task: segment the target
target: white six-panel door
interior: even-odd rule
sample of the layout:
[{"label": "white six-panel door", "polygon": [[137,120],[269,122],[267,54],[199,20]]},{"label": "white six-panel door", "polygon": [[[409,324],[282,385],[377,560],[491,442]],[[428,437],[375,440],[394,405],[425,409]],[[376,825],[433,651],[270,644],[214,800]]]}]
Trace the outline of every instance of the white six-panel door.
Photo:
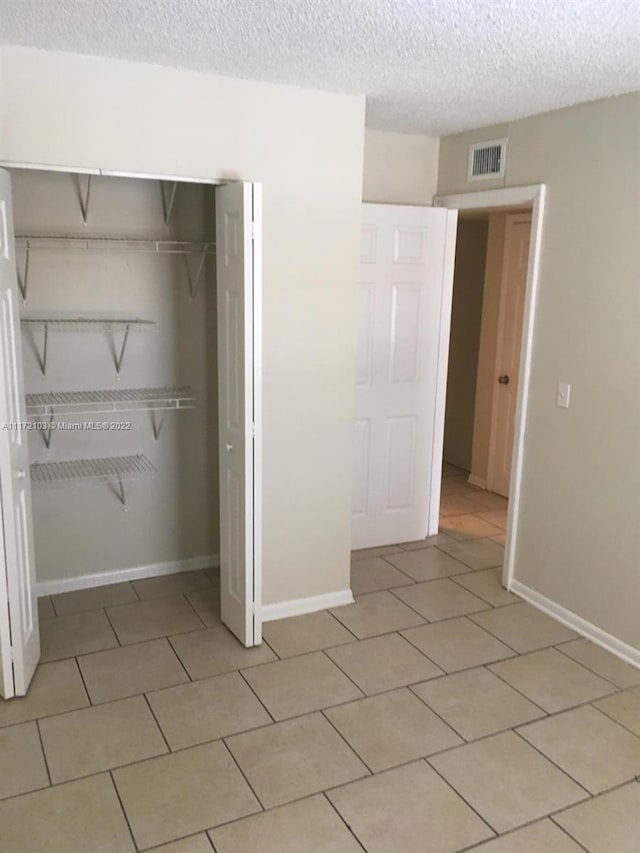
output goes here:
[{"label": "white six-panel door", "polygon": [[362,220],[358,322],[352,521],[352,547],[357,549],[419,539],[437,532],[446,370],[457,212],[445,209],[364,203]]},{"label": "white six-panel door", "polygon": [[218,328],[220,526],[221,582],[221,619],[246,647],[261,643],[260,606],[260,553],[259,432],[260,376],[253,366],[259,362],[260,294],[261,247],[260,242],[261,186],[249,183],[233,183],[216,188],[217,323]]},{"label": "white six-panel door", "polygon": [[15,258],[10,179],[7,172],[0,169],[0,491],[1,513],[0,538],[0,693],[5,699],[26,694],[40,655],[31,510],[30,475],[27,440],[27,433],[18,427],[26,421],[19,308]]}]

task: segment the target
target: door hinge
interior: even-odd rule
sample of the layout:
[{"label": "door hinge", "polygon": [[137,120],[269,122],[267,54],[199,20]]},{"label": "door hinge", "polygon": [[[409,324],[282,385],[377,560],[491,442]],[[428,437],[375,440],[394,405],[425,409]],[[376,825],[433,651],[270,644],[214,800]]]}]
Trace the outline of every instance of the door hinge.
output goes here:
[{"label": "door hinge", "polygon": [[252,221],[251,224],[251,239],[255,241],[256,231],[256,226],[254,221]]},{"label": "door hinge", "polygon": [[251,428],[253,438],[255,438],[256,434],[256,428],[255,423],[252,423]]}]

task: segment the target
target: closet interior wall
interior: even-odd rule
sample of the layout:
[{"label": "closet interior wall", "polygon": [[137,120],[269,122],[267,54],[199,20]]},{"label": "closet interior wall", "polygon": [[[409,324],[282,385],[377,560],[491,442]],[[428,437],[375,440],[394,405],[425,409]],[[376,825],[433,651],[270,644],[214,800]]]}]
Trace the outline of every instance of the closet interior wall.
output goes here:
[{"label": "closet interior wall", "polygon": [[[43,329],[22,323],[26,393],[190,386],[195,398],[195,408],[155,412],[157,441],[149,411],[55,416],[55,422],[132,423],[129,430],[53,430],[48,451],[41,433],[29,430],[30,461],[40,463],[144,454],[158,472],[125,482],[126,512],[112,484],[92,483],[40,488],[32,484],[36,569],[39,583],[75,579],[81,587],[83,576],[104,575],[101,582],[117,581],[117,571],[147,567],[152,572],[208,565],[219,550],[217,458],[217,388],[215,254],[207,256],[195,295],[191,296],[184,255],[120,250],[115,244],[106,250],[67,246],[29,251],[27,299],[21,310],[22,317],[136,317],[156,324],[130,330],[118,379],[114,359],[121,346],[122,332],[108,333],[103,327],[49,328],[46,374],[41,371]],[[213,187],[178,183],[170,217],[166,225],[159,181],[92,176],[86,226],[81,212],[87,178],[59,172],[12,170],[16,235],[170,241],[215,242]],[[201,258],[195,254],[186,256],[194,279]],[[25,250],[18,241],[17,258],[24,275]],[[166,184],[165,199],[170,199],[172,184]]]}]

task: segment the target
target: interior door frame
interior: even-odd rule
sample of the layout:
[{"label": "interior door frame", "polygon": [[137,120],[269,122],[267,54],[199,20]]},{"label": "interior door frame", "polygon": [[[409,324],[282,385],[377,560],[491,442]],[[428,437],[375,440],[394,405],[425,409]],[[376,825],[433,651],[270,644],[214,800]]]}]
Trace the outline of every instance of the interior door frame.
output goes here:
[{"label": "interior door frame", "polygon": [[[256,198],[254,193],[254,236],[253,247],[254,289],[253,320],[251,334],[254,397],[253,402],[253,437],[254,441],[253,476],[253,520],[254,530],[253,579],[254,645],[260,645],[262,636],[263,506],[263,444],[262,321],[262,196],[261,186]],[[116,169],[4,160],[0,162],[1,168],[58,172],[85,175],[201,184],[214,186],[232,182],[242,182],[246,179],[239,176],[229,179],[177,174],[161,174]]]},{"label": "interior door frame", "polygon": [[[510,591],[513,580],[521,496],[525,430],[528,409],[537,295],[539,280],[546,188],[545,183],[448,195],[434,196],[433,206],[462,210],[507,208],[525,204],[531,206],[531,239],[529,252],[523,321],[517,398],[505,546],[505,556],[503,570],[503,584]],[[438,384],[446,394],[447,372],[447,358],[439,359]],[[440,425],[444,437],[444,419]]]}]

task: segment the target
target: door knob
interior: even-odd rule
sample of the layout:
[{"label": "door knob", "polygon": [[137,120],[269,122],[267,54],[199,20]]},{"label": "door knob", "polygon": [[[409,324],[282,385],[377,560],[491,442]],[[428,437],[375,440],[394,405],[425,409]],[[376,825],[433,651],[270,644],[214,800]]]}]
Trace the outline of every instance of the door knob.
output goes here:
[{"label": "door knob", "polygon": [[231,452],[233,448],[233,447],[232,443],[227,442],[226,444],[226,448],[227,452]]},{"label": "door knob", "polygon": [[508,385],[510,381],[510,377],[506,374],[499,377],[498,378],[498,383],[499,383],[503,385]]}]

